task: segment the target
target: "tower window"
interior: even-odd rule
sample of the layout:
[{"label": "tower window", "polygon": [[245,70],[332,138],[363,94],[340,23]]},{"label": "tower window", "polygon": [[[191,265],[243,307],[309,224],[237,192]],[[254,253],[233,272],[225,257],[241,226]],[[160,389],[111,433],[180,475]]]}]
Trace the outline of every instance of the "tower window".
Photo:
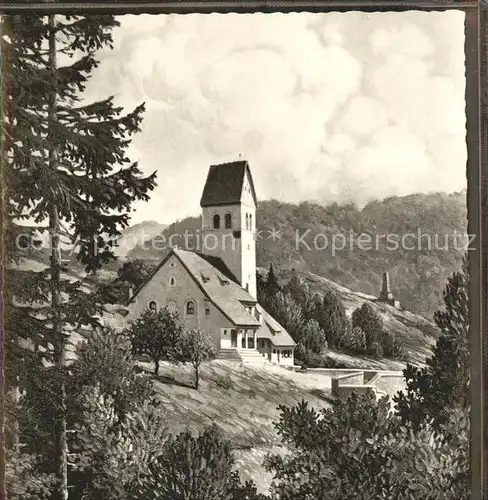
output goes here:
[{"label": "tower window", "polygon": [[173,286],[175,285],[175,279],[176,278],[172,277],[170,279],[170,285]]},{"label": "tower window", "polygon": [[245,225],[247,231],[249,228],[249,215],[250,214],[246,213],[246,218]]},{"label": "tower window", "polygon": [[232,226],[232,220],[230,212],[225,215],[225,227],[226,229],[230,229]]},{"label": "tower window", "polygon": [[249,214],[249,230],[252,230],[252,214]]},{"label": "tower window", "polygon": [[205,309],[205,315],[208,316],[210,315],[210,309],[211,308],[207,307]]},{"label": "tower window", "polygon": [[215,229],[219,229],[220,227],[220,216],[217,214],[216,213],[213,217],[213,226]]},{"label": "tower window", "polygon": [[187,302],[186,307],[186,314],[189,315],[194,315],[195,313],[195,302],[191,300]]}]

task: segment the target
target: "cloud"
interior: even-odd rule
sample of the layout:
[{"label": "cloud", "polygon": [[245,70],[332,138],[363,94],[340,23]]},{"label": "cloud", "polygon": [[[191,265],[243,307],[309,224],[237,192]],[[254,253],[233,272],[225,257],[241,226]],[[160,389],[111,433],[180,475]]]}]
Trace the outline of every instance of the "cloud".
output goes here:
[{"label": "cloud", "polygon": [[[462,13],[366,14],[355,12],[344,14],[317,14],[124,16],[115,35],[115,49],[101,54],[101,63],[88,89],[92,99],[114,94],[117,102],[129,109],[145,100],[147,109],[141,134],[136,137],[131,150],[145,172],[159,171],[159,185],[149,205],[140,205],[137,220],[153,217],[156,210],[162,223],[199,212],[198,202],[209,163],[236,159],[240,155],[251,162],[259,199],[274,198],[293,201],[315,199],[324,202],[353,200],[361,204],[371,198],[435,189],[440,185],[436,180],[440,172],[448,172],[444,185],[450,189],[463,189],[465,160],[464,131],[464,87],[462,59]],[[449,35],[449,25],[457,42],[443,43]],[[449,56],[441,48],[449,47]]]}]

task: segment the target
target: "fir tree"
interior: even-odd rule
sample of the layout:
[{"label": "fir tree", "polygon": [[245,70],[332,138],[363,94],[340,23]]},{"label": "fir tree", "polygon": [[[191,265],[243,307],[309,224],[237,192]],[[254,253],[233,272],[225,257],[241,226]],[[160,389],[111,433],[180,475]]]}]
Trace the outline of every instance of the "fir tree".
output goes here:
[{"label": "fir tree", "polygon": [[420,369],[408,364],[404,372],[407,385],[407,393],[400,392],[395,398],[398,412],[403,419],[411,421],[418,426],[424,419],[433,418],[439,425],[447,421],[447,412],[454,404],[465,408],[469,407],[469,392],[470,370],[468,341],[469,325],[469,302],[468,298],[469,280],[467,258],[465,258],[462,272],[455,272],[449,279],[444,291],[444,300],[445,308],[435,313],[434,319],[441,332],[433,351],[432,357],[427,360],[427,367]]},{"label": "fir tree", "polygon": [[[2,23],[10,81],[6,88],[6,107],[3,125],[3,143],[4,175],[7,185],[7,212],[13,224],[18,218],[26,217],[50,231],[50,262],[47,270],[30,277],[36,286],[24,287],[23,321],[8,326],[7,335],[14,339],[28,321],[35,322],[37,331],[48,347],[47,354],[53,364],[56,375],[54,411],[55,415],[56,499],[68,499],[67,478],[66,402],[66,341],[71,331],[84,324],[94,323],[103,305],[83,291],[80,283],[72,283],[63,277],[60,247],[60,238],[64,230],[77,245],[77,258],[87,271],[94,271],[114,257],[110,243],[128,223],[131,202],[146,199],[155,182],[155,174],[145,178],[136,163],[131,163],[125,153],[133,134],[139,131],[144,105],[127,114],[109,98],[88,104],[81,98],[90,74],[97,67],[96,51],[112,45],[112,31],[119,23],[111,16],[54,16],[17,15],[4,17]],[[44,301],[44,314],[34,314],[31,306],[36,295]],[[61,55],[66,65],[59,64]]]},{"label": "fir tree", "polygon": [[276,276],[274,270],[273,265],[274,264],[270,263],[269,271],[267,277],[266,284],[267,294],[271,297],[279,291],[280,291],[280,287]]}]

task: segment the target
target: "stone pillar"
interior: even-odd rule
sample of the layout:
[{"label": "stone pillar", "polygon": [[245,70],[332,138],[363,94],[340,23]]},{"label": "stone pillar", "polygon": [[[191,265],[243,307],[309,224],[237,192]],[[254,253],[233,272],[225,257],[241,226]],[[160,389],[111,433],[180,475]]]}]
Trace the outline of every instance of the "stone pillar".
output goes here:
[{"label": "stone pillar", "polygon": [[249,347],[248,336],[248,332],[249,331],[245,330],[245,348],[248,349]]},{"label": "stone pillar", "polygon": [[258,345],[257,347],[257,331],[255,330],[254,329],[253,333],[254,349],[257,349]]},{"label": "stone pillar", "polygon": [[384,272],[383,277],[382,288],[380,296],[380,300],[387,302],[393,299],[393,295],[392,295],[390,287],[390,281],[388,272]]},{"label": "stone pillar", "polygon": [[237,348],[238,350],[242,348],[242,331],[243,330],[239,329],[237,331]]}]

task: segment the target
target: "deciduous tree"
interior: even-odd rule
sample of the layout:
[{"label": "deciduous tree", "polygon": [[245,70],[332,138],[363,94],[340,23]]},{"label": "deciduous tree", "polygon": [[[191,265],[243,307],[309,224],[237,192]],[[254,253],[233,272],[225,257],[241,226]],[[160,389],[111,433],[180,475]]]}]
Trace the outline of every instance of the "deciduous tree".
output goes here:
[{"label": "deciduous tree", "polygon": [[211,338],[201,329],[192,329],[183,333],[181,338],[182,348],[181,346],[182,356],[182,361],[191,363],[195,371],[195,389],[199,389],[199,369],[201,364],[212,357],[216,354],[216,348]]},{"label": "deciduous tree", "polygon": [[160,361],[178,362],[182,360],[182,343],[183,327],[176,312],[164,307],[155,312],[147,308],[140,317],[130,323],[128,330],[128,334],[131,340],[135,354],[149,356],[154,363],[154,370],[155,374],[159,374]]}]

